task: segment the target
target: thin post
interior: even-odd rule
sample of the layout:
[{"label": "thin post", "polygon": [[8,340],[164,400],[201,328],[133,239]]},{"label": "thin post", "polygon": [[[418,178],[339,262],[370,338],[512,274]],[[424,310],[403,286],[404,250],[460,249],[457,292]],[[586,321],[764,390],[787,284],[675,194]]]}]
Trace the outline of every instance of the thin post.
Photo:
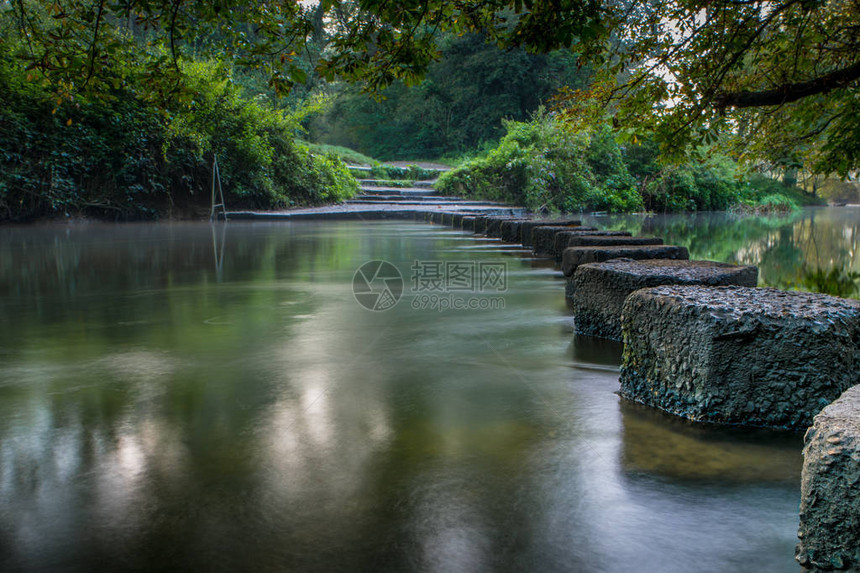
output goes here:
[{"label": "thin post", "polygon": [[[227,220],[226,206],[223,194],[223,190],[220,177],[220,169],[217,160],[217,156],[213,156],[212,178],[211,195],[211,202],[210,221],[214,220],[216,210],[219,206],[224,214],[224,220]],[[221,203],[216,203],[216,180]]]}]

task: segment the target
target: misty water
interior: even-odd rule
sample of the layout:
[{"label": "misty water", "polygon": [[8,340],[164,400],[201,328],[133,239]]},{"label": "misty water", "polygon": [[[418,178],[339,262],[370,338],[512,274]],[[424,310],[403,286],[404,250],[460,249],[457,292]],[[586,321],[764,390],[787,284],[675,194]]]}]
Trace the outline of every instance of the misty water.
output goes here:
[{"label": "misty water", "polygon": [[[262,224],[76,224],[0,227],[0,571],[190,570],[227,571],[410,571],[793,572],[803,436],[792,433],[696,426],[618,398],[619,346],[574,335],[557,270],[520,248],[446,228],[411,222],[306,222]],[[691,247],[694,257],[761,264],[763,283],[786,285],[813,267],[857,268],[858,210],[818,209],[787,219],[740,219],[726,215],[641,218],[596,218],[591,224],[654,234]],[[388,260],[403,274],[402,299],[382,313],[364,309],[352,294],[356,270],[369,260]],[[472,269],[474,284],[434,282],[432,270],[450,271]],[[457,311],[433,307],[457,303],[476,307]]]}]

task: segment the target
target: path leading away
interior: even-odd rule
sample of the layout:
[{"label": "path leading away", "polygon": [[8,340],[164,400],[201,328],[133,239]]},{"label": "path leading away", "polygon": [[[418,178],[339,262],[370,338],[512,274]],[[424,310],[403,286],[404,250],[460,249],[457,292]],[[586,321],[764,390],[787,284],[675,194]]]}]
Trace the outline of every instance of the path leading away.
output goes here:
[{"label": "path leading away", "polygon": [[[366,178],[359,178],[361,193],[355,197],[339,204],[320,207],[293,209],[278,211],[247,211],[227,212],[226,217],[230,220],[250,220],[263,219],[267,220],[314,219],[322,220],[345,219],[385,219],[400,218],[405,219],[424,218],[425,214],[438,212],[453,213],[513,215],[521,215],[526,211],[519,207],[511,207],[498,202],[468,200],[461,197],[442,196],[436,195],[432,187],[435,180],[409,182],[404,188],[398,181]],[[439,173],[447,168],[440,165],[421,164],[420,167]],[[370,178],[370,168],[352,166],[351,170],[360,176],[364,171]]]}]

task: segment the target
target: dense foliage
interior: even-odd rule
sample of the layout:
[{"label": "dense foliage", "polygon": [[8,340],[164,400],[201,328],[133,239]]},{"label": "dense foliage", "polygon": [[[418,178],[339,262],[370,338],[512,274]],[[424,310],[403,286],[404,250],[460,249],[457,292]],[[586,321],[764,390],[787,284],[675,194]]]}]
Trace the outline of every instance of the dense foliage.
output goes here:
[{"label": "dense foliage", "polygon": [[635,182],[621,158],[620,150],[608,130],[602,130],[592,134],[571,132],[563,128],[557,120],[542,114],[530,122],[505,121],[507,132],[496,148],[456,169],[442,175],[435,188],[444,194],[462,194],[489,199],[501,200],[539,210],[578,211],[584,209],[618,211],[642,210],[644,206],[640,195],[636,192]]},{"label": "dense foliage", "polygon": [[[168,102],[184,89],[182,60],[216,52],[248,69],[264,71],[271,87],[279,93],[307,83],[309,71],[331,80],[337,77],[364,82],[374,91],[400,79],[413,86],[440,55],[441,32],[459,35],[477,32],[506,49],[522,47],[540,53],[568,47],[600,74],[588,90],[568,92],[569,121],[584,119],[592,126],[609,114],[631,135],[655,137],[665,155],[677,155],[696,150],[702,144],[721,143],[740,155],[823,173],[846,175],[860,165],[860,125],[857,92],[860,75],[860,13],[855,0],[750,2],[731,0],[559,0],[550,2],[527,0],[423,0],[404,2],[369,0],[264,3],[235,0],[196,2],[132,0],[121,2],[20,0],[0,5],[0,9],[25,47],[18,52],[39,80],[48,80],[52,90],[61,95],[102,94],[125,82],[141,87],[149,99]],[[126,68],[120,76],[115,72],[138,49],[154,54],[148,66]]]},{"label": "dense foliage", "polygon": [[502,119],[525,120],[543,103],[549,102],[563,86],[584,87],[587,75],[570,52],[555,51],[549,54],[531,54],[522,49],[500,50],[497,46],[488,44],[479,33],[461,36],[447,35],[440,38],[441,51],[440,60],[431,64],[423,81],[411,88],[399,81],[381,92],[384,99],[370,98],[357,86],[341,85],[331,108],[310,124],[310,134],[312,138],[351,147],[382,160],[433,158],[463,154],[487,144],[495,144],[504,133]]},{"label": "dense foliage", "polygon": [[775,203],[791,205],[797,202],[810,203],[815,199],[770,178],[744,174],[732,159],[716,154],[703,161],[661,166],[653,141],[619,146],[612,130],[606,126],[588,131],[572,131],[566,123],[553,116],[539,114],[530,122],[506,122],[507,133],[496,148],[439,178],[436,189],[444,194],[460,194],[515,203],[535,210],[628,212],[645,210],[660,212],[724,210],[741,205],[757,207]]},{"label": "dense foliage", "polygon": [[209,209],[212,160],[217,155],[228,207],[271,208],[336,201],[352,195],[358,187],[341,161],[333,156],[316,156],[294,140],[300,130],[299,117],[244,99],[225,65],[210,63],[183,63],[187,85],[195,95],[192,100],[157,108],[136,96],[134,88],[112,90],[109,98],[77,101],[58,98],[6,59],[0,66],[0,220],[17,220],[61,214],[80,214],[121,219],[147,218],[165,214],[181,216],[204,213]]}]

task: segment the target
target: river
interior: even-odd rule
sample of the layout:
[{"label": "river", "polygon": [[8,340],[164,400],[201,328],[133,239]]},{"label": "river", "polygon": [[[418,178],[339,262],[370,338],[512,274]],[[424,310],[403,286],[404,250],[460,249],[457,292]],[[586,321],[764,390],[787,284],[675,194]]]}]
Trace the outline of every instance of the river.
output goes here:
[{"label": "river", "polygon": [[[0,571],[191,571],[383,571],[796,572],[793,559],[799,498],[802,436],[792,433],[700,427],[623,401],[616,395],[620,346],[574,335],[557,270],[522,249],[451,229],[411,222],[298,222],[245,224],[93,224],[6,226],[0,233]],[[787,219],[739,219],[723,216],[594,219],[598,225],[662,235],[691,247],[694,256],[762,264],[763,282],[797,281],[802,266],[844,263],[857,270],[858,211],[818,209]],[[374,259],[391,263],[399,275],[369,285],[392,295],[385,311],[366,310],[358,270]]]}]

